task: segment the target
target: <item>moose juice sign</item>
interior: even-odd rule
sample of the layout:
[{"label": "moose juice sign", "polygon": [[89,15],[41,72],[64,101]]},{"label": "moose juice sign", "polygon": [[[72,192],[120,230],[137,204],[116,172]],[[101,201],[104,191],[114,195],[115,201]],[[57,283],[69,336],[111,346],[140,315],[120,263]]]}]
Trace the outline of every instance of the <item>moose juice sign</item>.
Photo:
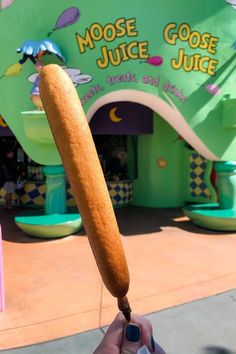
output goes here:
[{"label": "moose juice sign", "polygon": [[110,65],[117,66],[124,62],[131,60],[143,59],[144,60],[149,58],[149,54],[148,41],[137,41],[138,31],[136,27],[136,18],[127,19],[123,18],[118,18],[113,24],[109,23],[103,26],[99,23],[95,23],[90,26],[90,28],[86,28],[84,37],[77,33],[76,36],[78,42],[79,48],[81,54],[85,52],[87,48],[91,49],[95,49],[95,43],[101,41],[102,38],[107,44],[114,41],[114,40],[126,37],[134,39],[130,43],[124,42],[120,44],[114,49],[109,49],[108,45],[101,46],[101,57],[97,59],[96,63],[99,68],[104,69]]}]

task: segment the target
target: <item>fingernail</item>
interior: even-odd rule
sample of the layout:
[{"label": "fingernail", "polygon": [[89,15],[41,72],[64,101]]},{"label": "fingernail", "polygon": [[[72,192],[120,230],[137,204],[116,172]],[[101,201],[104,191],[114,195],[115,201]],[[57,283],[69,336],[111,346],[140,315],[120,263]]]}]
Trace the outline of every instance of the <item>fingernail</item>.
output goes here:
[{"label": "fingernail", "polygon": [[152,351],[155,352],[155,341],[153,336],[151,336],[151,343]]},{"label": "fingernail", "polygon": [[140,339],[141,334],[140,331],[139,327],[136,325],[134,325],[130,324],[126,326],[125,335],[125,336],[128,341],[134,342],[138,342]]}]

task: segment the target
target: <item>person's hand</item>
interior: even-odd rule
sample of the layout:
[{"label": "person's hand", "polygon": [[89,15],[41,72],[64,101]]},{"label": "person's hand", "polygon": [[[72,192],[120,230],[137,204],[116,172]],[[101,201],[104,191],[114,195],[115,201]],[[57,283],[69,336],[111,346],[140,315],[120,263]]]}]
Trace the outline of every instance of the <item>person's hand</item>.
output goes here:
[{"label": "person's hand", "polygon": [[153,336],[153,330],[150,321],[143,317],[143,316],[132,314],[132,322],[127,324],[122,314],[119,313],[109,327],[102,341],[93,354],[136,354],[139,348],[145,345],[148,349],[150,353],[159,354],[165,354],[164,350],[154,341]]}]

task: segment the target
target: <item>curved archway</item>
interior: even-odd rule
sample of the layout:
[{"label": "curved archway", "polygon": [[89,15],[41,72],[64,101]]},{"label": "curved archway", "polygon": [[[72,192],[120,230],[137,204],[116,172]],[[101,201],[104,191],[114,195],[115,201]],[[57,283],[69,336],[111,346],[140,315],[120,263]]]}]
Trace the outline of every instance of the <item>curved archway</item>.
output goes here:
[{"label": "curved archway", "polygon": [[106,104],[114,102],[127,101],[142,104],[150,108],[164,119],[191,145],[202,155],[207,159],[217,161],[218,157],[212,153],[204,143],[200,139],[190,127],[186,121],[183,116],[166,94],[165,97],[169,103],[165,102],[164,100],[157,96],[149,93],[137,90],[117,90],[103,96],[96,101],[90,108],[87,113],[87,118],[89,122],[93,116],[99,108]]}]

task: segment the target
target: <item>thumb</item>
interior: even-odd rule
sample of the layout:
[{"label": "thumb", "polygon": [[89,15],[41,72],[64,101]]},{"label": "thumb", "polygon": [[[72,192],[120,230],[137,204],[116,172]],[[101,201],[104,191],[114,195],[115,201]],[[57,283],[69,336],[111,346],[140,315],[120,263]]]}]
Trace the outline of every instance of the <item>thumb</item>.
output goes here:
[{"label": "thumb", "polygon": [[121,349],[121,354],[136,354],[136,353],[141,346],[141,331],[140,327],[136,324],[127,324],[124,329],[124,336],[123,343]]}]

